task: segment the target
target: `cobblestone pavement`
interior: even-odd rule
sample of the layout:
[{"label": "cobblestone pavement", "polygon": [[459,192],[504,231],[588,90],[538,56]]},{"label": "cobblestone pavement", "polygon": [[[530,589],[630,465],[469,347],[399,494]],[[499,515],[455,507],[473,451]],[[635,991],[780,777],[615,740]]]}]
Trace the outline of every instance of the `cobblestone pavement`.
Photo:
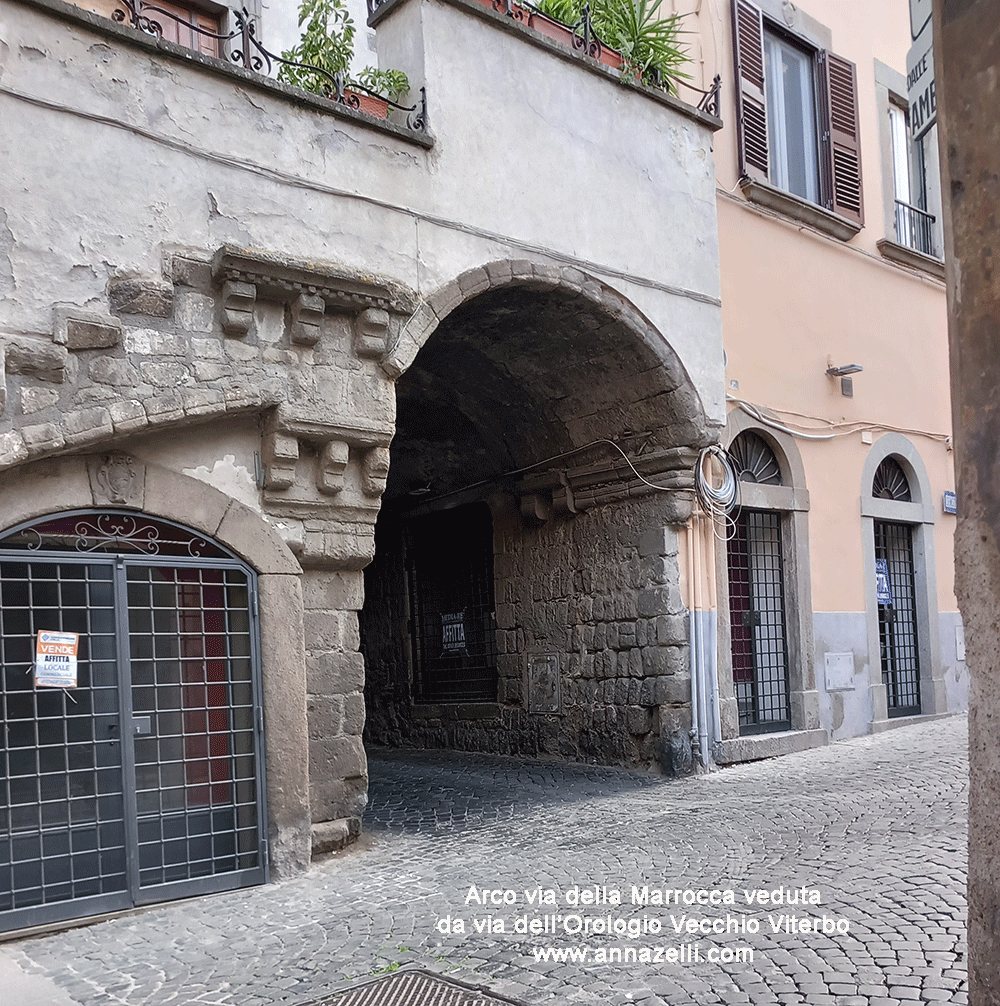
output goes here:
[{"label": "cobblestone pavement", "polygon": [[[265,887],[165,906],[80,929],[0,947],[0,976],[17,966],[52,989],[52,1002],[149,1006],[300,1004],[329,993],[348,980],[412,963],[535,1004],[809,1004],[813,1006],[893,1006],[915,1002],[965,1003],[966,722],[954,717],[678,782],[606,769],[445,754],[378,753],[371,758],[371,802],[362,846],[317,865],[304,877]],[[632,905],[632,885],[657,890],[733,890],[734,906]],[[560,929],[575,917],[661,923],[660,934],[570,936]],[[819,905],[748,904],[743,890],[798,890],[819,890]],[[728,917],[760,931],[678,935],[674,923]],[[621,891],[624,904],[566,905],[573,886]],[[841,920],[841,933],[788,932],[780,917]],[[556,936],[512,933],[516,920],[561,916]],[[466,905],[471,887],[513,891],[515,905]],[[657,950],[696,945],[700,961],[656,961]],[[536,960],[534,950],[586,950],[586,960]],[[540,888],[556,891],[557,906],[527,905],[525,894]],[[710,954],[753,950],[753,961],[709,961]],[[506,932],[478,932],[472,922],[504,919]],[[466,922],[465,935],[439,931],[448,915]]]}]

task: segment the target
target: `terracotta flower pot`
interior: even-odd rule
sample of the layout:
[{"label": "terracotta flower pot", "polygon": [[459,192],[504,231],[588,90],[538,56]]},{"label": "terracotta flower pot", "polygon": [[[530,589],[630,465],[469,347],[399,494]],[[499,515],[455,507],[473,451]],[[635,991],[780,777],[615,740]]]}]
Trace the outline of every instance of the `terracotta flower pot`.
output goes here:
[{"label": "terracotta flower pot", "polygon": [[384,120],[388,119],[388,104],[386,100],[346,88],[344,92],[344,102],[348,107],[352,107],[373,117]]},{"label": "terracotta flower pot", "polygon": [[529,15],[528,25],[543,35],[560,43],[572,48],[572,29],[561,23],[541,13],[533,12]]},{"label": "terracotta flower pot", "polygon": [[[574,45],[573,28],[553,19],[541,13],[528,10],[512,2],[512,15],[514,19],[530,27],[546,37],[577,51],[582,51]],[[597,58],[600,63],[615,69],[620,69],[622,62],[621,54],[616,50],[602,44],[601,52]],[[505,0],[477,0],[483,5],[501,14],[506,14]]]}]

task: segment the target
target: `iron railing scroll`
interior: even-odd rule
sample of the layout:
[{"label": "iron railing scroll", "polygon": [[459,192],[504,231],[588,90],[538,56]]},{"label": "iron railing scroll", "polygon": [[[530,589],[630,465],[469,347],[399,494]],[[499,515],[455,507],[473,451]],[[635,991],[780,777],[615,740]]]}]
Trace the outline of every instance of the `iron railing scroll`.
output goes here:
[{"label": "iron railing scroll", "polygon": [[388,107],[405,114],[408,128],[424,133],[427,127],[426,89],[421,86],[419,102],[409,106],[403,105],[361,84],[352,81],[348,86],[343,73],[332,74],[320,67],[287,59],[266,49],[257,38],[255,20],[246,8],[228,10],[231,31],[223,33],[214,32],[144,0],[116,0],[118,5],[111,15],[114,20],[156,37],[162,37],[164,27],[158,18],[166,17],[201,37],[216,40],[221,58],[263,75],[270,76],[276,64],[291,66],[315,74],[323,80],[328,97],[344,106],[360,109],[359,91],[385,102]]}]

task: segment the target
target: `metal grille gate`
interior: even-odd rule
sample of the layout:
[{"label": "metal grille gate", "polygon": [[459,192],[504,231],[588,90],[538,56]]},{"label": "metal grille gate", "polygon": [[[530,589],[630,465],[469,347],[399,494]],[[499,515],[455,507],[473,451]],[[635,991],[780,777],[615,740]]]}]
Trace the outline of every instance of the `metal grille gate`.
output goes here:
[{"label": "metal grille gate", "polygon": [[921,709],[919,657],[918,648],[912,529],[910,525],[874,521],[876,568],[884,575],[887,594],[880,597],[878,609],[880,652],[883,681],[886,687],[888,713],[890,717],[920,714]]},{"label": "metal grille gate", "polygon": [[733,677],[742,734],[789,729],[791,725],[782,561],[781,515],[775,512],[743,510],[735,521],[735,532],[728,544],[729,599]]},{"label": "metal grille gate", "polygon": [[493,538],[492,518],[486,504],[475,504],[413,520],[406,530],[406,561],[414,667],[414,699],[419,702],[496,701],[498,682],[494,619]]},{"label": "metal grille gate", "polygon": [[[132,547],[159,549],[167,535],[141,541],[63,533],[68,525],[95,527],[77,515],[8,536],[0,545],[0,709],[2,713],[0,839],[0,931],[91,915],[151,902],[265,882],[266,871],[256,626],[252,610],[253,572],[218,549],[163,522],[125,516],[123,521],[150,533],[169,532],[175,546],[193,542],[216,553],[214,558],[173,555],[124,555]],[[36,688],[33,672],[35,640],[42,629],[80,634],[76,688]],[[66,546],[91,554],[67,554]]]}]

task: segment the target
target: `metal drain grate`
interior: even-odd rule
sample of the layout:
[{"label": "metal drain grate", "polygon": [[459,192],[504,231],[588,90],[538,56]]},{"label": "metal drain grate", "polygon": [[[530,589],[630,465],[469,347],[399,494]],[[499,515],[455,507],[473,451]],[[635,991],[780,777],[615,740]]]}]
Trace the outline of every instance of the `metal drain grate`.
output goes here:
[{"label": "metal drain grate", "polygon": [[370,981],[305,1005],[310,1006],[524,1006],[517,1001],[488,992],[481,988],[445,979],[426,971],[418,970],[406,970]]}]

